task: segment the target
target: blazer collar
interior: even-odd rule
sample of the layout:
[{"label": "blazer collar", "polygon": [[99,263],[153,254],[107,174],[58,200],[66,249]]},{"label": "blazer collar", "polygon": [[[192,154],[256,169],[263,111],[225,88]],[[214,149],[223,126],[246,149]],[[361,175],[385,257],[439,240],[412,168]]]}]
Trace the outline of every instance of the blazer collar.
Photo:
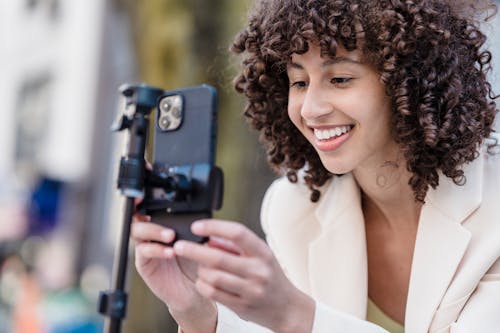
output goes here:
[{"label": "blazer collar", "polygon": [[[421,213],[413,259],[405,320],[405,329],[407,333],[425,332],[430,327],[433,315],[453,277],[469,243],[471,233],[460,224],[477,209],[481,201],[483,161],[480,157],[464,167],[467,182],[462,186],[458,186],[449,178],[441,175],[438,188],[429,190]],[[364,319],[366,315],[367,295],[367,264],[365,231],[359,188],[351,174],[346,174],[340,177],[336,177],[324,187],[321,200],[314,213],[320,225],[321,231],[316,239],[309,244],[309,278],[313,296],[328,305],[338,310],[343,311]]]},{"label": "blazer collar", "polygon": [[360,208],[361,199],[360,195],[360,191],[352,174],[349,173],[341,176],[334,176],[332,180],[324,187],[325,191],[321,194],[322,197],[315,210],[315,214],[322,228],[326,228],[331,224],[338,224],[342,221],[335,218],[338,216],[344,214],[347,210],[351,210],[356,207]]},{"label": "blazer collar", "polygon": [[323,192],[321,200],[315,210],[315,214],[321,229],[317,238],[310,243],[308,256],[309,260],[309,278],[313,297],[337,310],[352,314],[364,320],[366,314],[367,290],[367,269],[366,246],[363,214],[361,210],[361,199],[359,189],[352,175],[346,174],[340,177],[335,176]]},{"label": "blazer collar", "polygon": [[426,198],[426,204],[432,206],[436,209],[440,210],[442,214],[447,215],[452,220],[461,223],[478,208],[482,200],[482,189],[484,160],[484,156],[481,156],[472,162],[465,165],[463,169],[466,177],[464,186],[456,185],[453,180],[441,174],[439,186],[435,189],[430,189]]},{"label": "blazer collar", "polygon": [[458,268],[469,243],[471,236],[470,232],[462,226],[462,222],[466,220],[480,205],[482,196],[483,157],[481,156],[473,162],[465,166],[466,183],[462,186],[458,186],[449,178],[441,176],[439,186],[429,191],[424,205],[421,212],[413,258],[405,321],[405,331],[408,333],[427,332],[432,325],[433,316],[452,280]]}]

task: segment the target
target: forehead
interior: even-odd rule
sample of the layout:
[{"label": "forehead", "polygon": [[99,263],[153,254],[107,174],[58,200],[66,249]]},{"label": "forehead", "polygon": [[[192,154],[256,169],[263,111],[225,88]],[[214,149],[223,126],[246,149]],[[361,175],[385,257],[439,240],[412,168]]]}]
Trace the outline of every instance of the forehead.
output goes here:
[{"label": "forehead", "polygon": [[332,64],[343,62],[362,63],[362,56],[360,51],[356,49],[350,52],[340,45],[336,47],[334,54],[328,54],[322,53],[320,47],[316,44],[309,44],[308,49],[305,53],[292,53],[290,61],[291,63],[295,63],[303,61],[313,61],[315,60]]}]

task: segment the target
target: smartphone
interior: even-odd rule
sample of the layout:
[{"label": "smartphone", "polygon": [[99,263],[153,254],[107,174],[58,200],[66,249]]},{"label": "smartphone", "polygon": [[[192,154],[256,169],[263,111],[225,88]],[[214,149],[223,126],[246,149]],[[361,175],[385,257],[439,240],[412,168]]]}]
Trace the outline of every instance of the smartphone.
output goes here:
[{"label": "smartphone", "polygon": [[222,172],[214,165],[215,157],[217,122],[217,95],[214,87],[207,85],[202,85],[164,92],[159,98],[157,102],[152,144],[151,158],[153,181],[146,191],[146,199],[149,203],[146,213],[151,216],[152,221],[174,229],[176,233],[176,240],[184,239],[202,243],[208,239],[191,234],[190,227],[193,221],[205,218],[211,218],[213,210],[219,209],[222,203],[222,190],[223,185]]}]

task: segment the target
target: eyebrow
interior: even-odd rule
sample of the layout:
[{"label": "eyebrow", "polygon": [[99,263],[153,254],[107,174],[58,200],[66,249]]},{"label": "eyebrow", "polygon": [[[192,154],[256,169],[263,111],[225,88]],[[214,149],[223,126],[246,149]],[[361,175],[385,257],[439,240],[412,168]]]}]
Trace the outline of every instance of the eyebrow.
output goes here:
[{"label": "eyebrow", "polygon": [[[321,67],[327,67],[333,65],[344,63],[347,63],[359,65],[363,64],[359,61],[354,59],[340,56],[342,57],[337,57],[330,59],[325,60],[321,65]],[[303,69],[303,66],[299,64],[292,61],[288,65],[292,68],[299,69]]]}]

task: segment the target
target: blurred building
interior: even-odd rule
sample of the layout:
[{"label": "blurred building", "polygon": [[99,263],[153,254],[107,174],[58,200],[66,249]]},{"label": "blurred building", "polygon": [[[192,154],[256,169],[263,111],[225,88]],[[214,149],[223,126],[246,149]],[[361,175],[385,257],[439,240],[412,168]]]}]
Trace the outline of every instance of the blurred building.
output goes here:
[{"label": "blurred building", "polygon": [[[96,295],[96,289],[107,287],[117,231],[109,221],[117,221],[117,209],[110,209],[114,203],[114,168],[118,141],[124,139],[119,135],[108,131],[117,110],[118,87],[121,83],[136,80],[129,27],[124,11],[117,2],[97,0],[80,1],[62,0],[0,0],[0,99],[2,103],[0,130],[0,258],[17,255],[36,279],[40,292],[88,288],[90,295]],[[23,284],[16,284],[3,270],[0,279],[0,333],[15,331],[4,319],[5,312],[14,311],[16,301],[22,300]],[[13,286],[21,288],[19,293],[2,292]],[[58,302],[52,302],[49,308],[54,311]],[[89,311],[95,312],[94,304]]]}]

